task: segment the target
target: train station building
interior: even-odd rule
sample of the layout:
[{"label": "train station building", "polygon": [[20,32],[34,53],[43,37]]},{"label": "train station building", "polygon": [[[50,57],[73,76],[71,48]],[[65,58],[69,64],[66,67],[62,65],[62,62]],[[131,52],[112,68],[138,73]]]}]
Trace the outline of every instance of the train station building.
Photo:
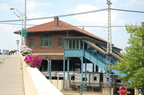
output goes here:
[{"label": "train station building", "polygon": [[[50,22],[27,28],[28,33],[26,39],[26,45],[31,48],[34,52],[34,54],[38,54],[43,60],[42,65],[39,69],[49,80],[55,80],[60,81],[62,82],[60,90],[64,89],[69,90],[79,90],[96,91],[101,90],[102,88],[108,86],[106,85],[107,81],[105,80],[111,80],[106,77],[106,72],[104,71],[108,68],[104,65],[106,65],[106,58],[107,54],[106,49],[107,45],[107,41],[82,29],[69,24],[63,21],[59,20],[59,18],[54,16],[54,20]],[[112,50],[113,50],[111,54],[109,54],[112,58],[109,62],[112,64],[122,59],[120,55],[119,54],[121,50],[120,48],[114,47],[114,45],[113,44]],[[112,81],[116,83],[121,82],[116,79],[120,72],[113,70],[112,73],[115,78],[112,78]],[[21,34],[21,30],[17,31],[13,33],[20,34]],[[88,70],[88,65],[90,65],[91,63],[91,70]],[[114,88],[117,88],[121,85],[116,85],[118,86]],[[113,80],[117,80],[118,81],[113,81]]]}]

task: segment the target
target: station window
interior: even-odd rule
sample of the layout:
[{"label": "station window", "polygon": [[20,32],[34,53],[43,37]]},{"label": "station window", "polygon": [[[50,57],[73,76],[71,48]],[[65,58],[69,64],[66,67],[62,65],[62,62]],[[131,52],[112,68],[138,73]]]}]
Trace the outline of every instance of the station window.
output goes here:
[{"label": "station window", "polygon": [[63,77],[59,77],[59,80],[63,80]]},{"label": "station window", "polygon": [[51,46],[52,42],[51,44],[52,39],[50,34],[44,34],[43,36],[42,34],[41,41],[41,46]]},{"label": "station window", "polygon": [[94,77],[94,81],[97,81],[97,77]]},{"label": "station window", "polygon": [[57,80],[57,77],[52,77],[53,80]]},{"label": "station window", "polygon": [[34,39],[30,39],[29,41],[29,45],[30,47],[34,47]]},{"label": "station window", "polygon": [[83,81],[87,81],[87,78],[83,78]]},{"label": "station window", "polygon": [[62,38],[58,38],[58,46],[62,46],[62,42],[63,42]]},{"label": "station window", "polygon": [[75,80],[75,76],[71,76],[71,80]]},{"label": "station window", "polygon": [[82,41],[80,40],[67,40],[65,44],[65,49],[82,49],[83,47]]},{"label": "station window", "polygon": [[109,82],[109,78],[107,78],[108,83]]}]

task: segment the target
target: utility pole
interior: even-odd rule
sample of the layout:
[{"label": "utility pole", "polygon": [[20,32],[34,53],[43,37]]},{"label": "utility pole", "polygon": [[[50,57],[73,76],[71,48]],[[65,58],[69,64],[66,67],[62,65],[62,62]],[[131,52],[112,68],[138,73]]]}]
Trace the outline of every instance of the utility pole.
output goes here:
[{"label": "utility pole", "polygon": [[22,32],[23,32],[23,37],[24,45],[26,45],[26,39],[27,35],[26,22],[26,17],[27,19],[26,14],[26,0],[24,0],[24,28]]},{"label": "utility pole", "polygon": [[112,53],[112,39],[111,26],[111,3],[112,5],[111,0],[107,0],[108,8],[108,36],[107,49],[107,53]]},{"label": "utility pole", "polygon": [[[111,3],[112,5],[111,0],[107,0],[108,10],[108,35],[107,48],[106,62],[106,65],[111,65],[111,60],[112,46],[112,39],[111,26]],[[110,82],[111,78],[110,76],[111,74],[111,70],[107,68],[106,69],[106,83],[107,81],[106,86],[109,87],[109,93],[110,91],[109,95],[111,95],[111,83],[110,85],[111,81]]]}]

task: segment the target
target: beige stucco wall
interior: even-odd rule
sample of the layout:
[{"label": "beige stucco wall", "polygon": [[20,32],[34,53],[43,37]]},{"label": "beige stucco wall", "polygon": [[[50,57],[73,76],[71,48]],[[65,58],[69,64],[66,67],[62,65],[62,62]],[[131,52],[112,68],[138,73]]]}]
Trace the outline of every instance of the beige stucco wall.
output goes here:
[{"label": "beige stucco wall", "polygon": [[22,63],[23,67],[23,75],[24,83],[24,87],[25,95],[39,95],[38,92],[35,87],[29,72],[28,69],[28,68],[23,60],[24,60],[24,57],[21,56]]},{"label": "beige stucco wall", "polygon": [[[48,80],[46,78],[37,68],[33,68],[26,66],[26,64],[23,60],[25,59],[21,56],[23,68],[23,73],[24,83],[24,87],[25,95],[63,95],[63,93],[61,92]],[[61,88],[58,86],[57,84],[58,88]]]},{"label": "beige stucco wall", "polygon": [[63,88],[63,81],[61,80],[51,80],[50,82],[59,90],[61,91]]}]

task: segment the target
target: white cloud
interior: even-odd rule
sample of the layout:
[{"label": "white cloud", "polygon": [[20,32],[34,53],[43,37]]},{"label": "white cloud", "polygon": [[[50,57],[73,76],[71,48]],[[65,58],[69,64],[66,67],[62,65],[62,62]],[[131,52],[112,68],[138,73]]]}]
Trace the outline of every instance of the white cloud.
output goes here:
[{"label": "white cloud", "polygon": [[144,0],[122,0],[124,1],[117,0],[113,0],[111,1],[112,3],[112,7],[116,8],[127,9],[137,9],[139,7],[143,7],[144,5]]},{"label": "white cloud", "polygon": [[[106,11],[98,12],[91,13],[87,14],[79,15],[74,16],[74,17],[78,22],[79,25],[83,25],[94,26],[107,26],[108,24],[108,14],[107,9]],[[113,26],[120,25],[125,25],[125,20],[121,18],[119,14],[117,12],[113,11],[111,11],[111,25],[115,25]],[[75,13],[84,12],[85,10],[85,12],[87,11],[98,10],[96,6],[88,5],[84,4],[82,5],[78,5],[75,10]],[[106,35],[105,31],[106,31],[105,29],[97,28],[86,28],[90,31],[89,32],[96,34],[97,35],[103,36],[101,37],[106,38],[105,35],[106,37],[105,33]],[[117,28],[114,28],[113,31],[117,31]]]},{"label": "white cloud", "polygon": [[127,5],[131,6],[135,6],[135,5],[139,6],[143,6],[144,5],[144,1],[142,0],[125,0],[127,1]]},{"label": "white cloud", "polygon": [[0,34],[2,39],[0,41],[0,47],[1,45],[0,49],[10,49],[8,50],[16,49],[16,40],[20,40],[20,36],[13,33],[15,30],[16,32],[16,28],[11,25],[5,24],[0,24],[0,30],[1,28]]},{"label": "white cloud", "polygon": [[5,31],[3,32],[12,32],[16,31],[16,28],[11,25],[7,24],[0,24],[0,29],[3,30]]},{"label": "white cloud", "polygon": [[29,1],[27,4],[27,8],[30,10],[37,10],[35,9],[40,8],[46,6],[50,6],[52,4],[48,2],[39,2],[33,1]]},{"label": "white cloud", "polygon": [[117,12],[111,11],[111,16],[112,20],[111,21],[112,25],[123,25],[124,26],[126,21],[122,18],[120,17],[121,15]]},{"label": "white cloud", "polygon": [[[104,11],[100,12],[96,12],[87,14],[79,15],[74,16],[74,17],[80,24],[84,24],[82,23],[89,25],[87,24],[91,25],[95,25],[95,26],[99,25],[103,26],[107,26],[108,18],[108,13],[107,11]],[[90,5],[82,4],[84,5],[78,5],[75,10],[75,13],[85,12],[89,11],[98,10],[98,8],[94,6]],[[126,24],[124,23],[125,21],[121,18],[120,18],[118,13],[113,11],[111,13],[111,21],[113,25],[117,25]]]},{"label": "white cloud", "polygon": [[[33,26],[37,25],[48,22],[52,21],[54,19],[42,19],[38,20],[35,20],[27,21],[28,24],[32,24]],[[31,18],[39,18],[43,16],[43,15],[47,15],[47,17],[49,17],[54,16],[52,14],[50,15],[45,14],[47,13],[41,12],[40,11],[36,13],[34,12],[35,13],[30,13],[28,17]],[[32,27],[30,26],[26,25],[29,27]],[[35,15],[36,14],[38,15]]]},{"label": "white cloud", "polygon": [[[33,18],[47,17],[51,15],[49,14],[47,13],[49,12],[45,12],[46,8],[52,5],[51,4],[50,2],[42,2],[32,1],[28,1],[27,6],[27,17],[28,19]],[[52,20],[50,19],[47,20],[43,19],[41,20],[37,20],[27,21],[28,24],[31,24],[36,25],[50,21]],[[30,27],[32,26],[27,26]]]},{"label": "white cloud", "polygon": [[[94,26],[107,26],[108,24],[108,14],[107,10],[105,11],[99,12],[89,13],[91,14],[77,15],[73,17],[78,21],[79,26],[80,25],[84,25],[83,26],[85,25]],[[87,27],[84,29],[94,34],[95,35],[100,37],[106,40],[107,40],[108,35],[107,30],[108,32],[107,28],[103,28],[95,27],[91,28]],[[114,11],[111,11],[111,24],[115,26],[118,25],[125,25],[125,20],[120,17],[120,13],[119,15],[118,12]],[[84,12],[88,11],[97,10],[99,9],[95,6],[83,4],[84,5],[78,5],[75,9],[75,13],[83,12],[86,11]],[[120,34],[123,34],[119,32],[121,32],[121,29],[119,28],[112,28],[112,37],[113,35],[112,39],[114,42],[114,44],[121,41],[124,38],[121,36],[124,36]],[[116,45],[121,47],[123,48],[126,43],[123,43],[123,46],[120,42],[120,44],[116,44]]]},{"label": "white cloud", "polygon": [[[106,16],[107,18],[107,14],[104,10],[104,12],[99,12],[86,14],[78,15],[74,16],[75,19],[79,22],[87,24],[93,24],[100,25],[105,24],[105,23],[107,20]],[[81,4],[83,5],[78,5],[75,10],[75,13],[85,12],[90,11],[97,10],[97,7],[91,5]]]},{"label": "white cloud", "polygon": [[0,9],[5,10],[9,8],[7,4],[5,3],[0,3]]}]

